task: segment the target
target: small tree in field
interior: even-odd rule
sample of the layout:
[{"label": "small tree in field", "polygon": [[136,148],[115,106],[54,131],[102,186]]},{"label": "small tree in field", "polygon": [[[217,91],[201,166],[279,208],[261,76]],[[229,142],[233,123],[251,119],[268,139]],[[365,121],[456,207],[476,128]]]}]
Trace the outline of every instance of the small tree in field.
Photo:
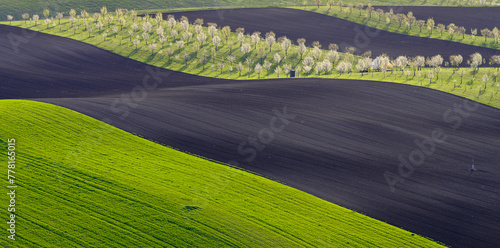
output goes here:
[{"label": "small tree in field", "polygon": [[254,70],[258,75],[259,80],[260,78],[260,74],[262,71],[262,67],[258,62],[255,66]]},{"label": "small tree in field", "polygon": [[[168,48],[165,50],[165,54],[167,55],[169,61],[170,61],[170,57],[173,55],[174,51],[172,48]],[[205,62],[206,64],[206,60],[205,58]]]},{"label": "small tree in field", "polygon": [[316,3],[319,9],[320,3],[321,5],[321,0],[315,0]]},{"label": "small tree in field", "polygon": [[432,19],[434,18],[430,18],[427,20],[426,27],[427,25],[427,29],[430,33],[432,36],[432,32],[434,28],[435,24],[434,20]]},{"label": "small tree in field", "polygon": [[461,79],[460,84],[461,85],[463,81],[463,77],[465,74],[465,72],[462,68],[460,71],[459,69],[458,75],[459,75]]},{"label": "small tree in field", "polygon": [[220,70],[220,74],[224,73],[223,72],[224,64],[223,62],[219,62],[217,65]]},{"label": "small tree in field", "polygon": [[450,64],[458,69],[458,68],[463,61],[463,57],[459,54],[457,55],[451,55],[450,58]]},{"label": "small tree in field", "polygon": [[276,72],[278,79],[282,70],[280,66],[277,66],[275,69],[275,74]]},{"label": "small tree in field", "polygon": [[23,20],[24,19],[26,25],[26,22],[29,18],[30,15],[28,13],[24,13],[22,16]]},{"label": "small tree in field", "polygon": [[155,49],[156,51],[157,46],[156,43],[152,43],[148,45],[148,47],[151,51],[153,56]]},{"label": "small tree in field", "polygon": [[93,29],[92,25],[91,27],[90,25],[87,29],[89,36],[90,39]]},{"label": "small tree in field", "polygon": [[445,25],[441,24],[437,24],[437,28],[436,26],[437,31],[441,32],[440,33],[441,38],[443,33],[443,32],[446,28]]},{"label": "small tree in field", "polygon": [[265,51],[264,47],[260,46],[259,46],[257,50],[257,54],[259,58],[261,63],[262,63],[262,61],[265,55]]},{"label": "small tree in field", "polygon": [[241,77],[241,72],[242,72],[244,68],[242,63],[240,61],[237,66],[236,67],[236,68],[239,73],[239,77]]},{"label": "small tree in field", "polygon": [[185,63],[186,66],[187,64],[187,63],[190,59],[190,54],[186,52],[185,54],[184,52],[183,59]]},{"label": "small tree in field", "polygon": [[473,70],[474,68],[474,72],[478,72],[476,71],[478,70],[480,65],[483,63],[483,59],[481,54],[479,53],[475,53],[471,55],[470,56],[470,65]]},{"label": "small tree in field", "polygon": [[288,50],[291,45],[291,41],[285,36],[286,37],[282,37],[282,39],[281,43],[282,47],[285,52],[285,56],[287,56],[287,54]]},{"label": "small tree in field", "polygon": [[306,46],[302,43],[297,47],[297,52],[299,53],[301,57],[300,56],[300,60],[302,60],[303,55],[307,50]]},{"label": "small tree in field", "polygon": [[487,85],[488,80],[489,82],[489,77],[485,72],[485,75],[484,73],[482,77],[482,81],[484,84],[484,88],[486,91]]},{"label": "small tree in field", "polygon": [[150,34],[145,32],[142,34],[142,36],[146,43],[147,46],[148,44],[148,39],[150,38]]},{"label": "small tree in field", "polygon": [[[64,16],[65,15],[61,12],[58,12],[56,15],[56,19],[59,20],[59,25],[61,25],[61,20]],[[61,30],[60,27],[59,30]]]},{"label": "small tree in field", "polygon": [[221,31],[222,34],[225,39],[227,45],[231,32],[231,28],[228,26],[224,26]]},{"label": "small tree in field", "polygon": [[482,29],[480,30],[481,34],[484,38],[484,43],[488,42],[487,41],[487,38],[490,37],[491,33],[491,31],[487,28]]},{"label": "small tree in field", "polygon": [[274,54],[273,59],[278,66],[281,60],[281,55],[280,57],[279,53],[275,53],[275,56]]},{"label": "small tree in field", "polygon": [[49,18],[45,19],[45,24],[48,26],[45,28],[49,28],[48,27],[51,22],[51,19],[47,19]]},{"label": "small tree in field", "polygon": [[230,66],[232,66],[233,62],[234,64],[235,58],[234,56],[228,56],[225,58],[229,61],[227,62],[230,62]]},{"label": "small tree in field", "polygon": [[198,32],[197,39],[201,46],[203,46],[204,42],[206,41],[207,37],[204,32],[201,31],[199,34]]},{"label": "small tree in field", "polygon": [[217,50],[219,45],[220,45],[221,41],[220,37],[216,35],[215,36],[214,35],[212,39],[213,45],[214,45],[216,50]]},{"label": "small tree in field", "polygon": [[431,83],[433,78],[434,78],[434,72],[433,71],[429,71],[427,75],[427,76],[429,79],[429,83]]},{"label": "small tree in field", "polygon": [[7,18],[10,23],[11,26],[11,23],[14,18],[12,15],[7,15]]},{"label": "small tree in field", "polygon": [[46,20],[49,16],[50,14],[50,11],[47,9],[44,9],[43,12],[43,14]]},{"label": "small tree in field", "polygon": [[253,43],[256,50],[257,46],[257,45],[261,39],[260,34],[262,33],[258,32],[254,32],[251,36],[252,43]]},{"label": "small tree in field", "polygon": [[302,70],[301,66],[298,65],[295,69],[297,76],[298,77],[299,77]]},{"label": "small tree in field", "polygon": [[246,43],[242,45],[241,48],[241,52],[245,55],[246,55],[250,52],[251,48],[250,44]]},{"label": "small tree in field", "polygon": [[266,42],[270,48],[270,52],[272,52],[272,46],[275,44],[276,40],[274,32],[271,31],[271,32],[266,33]]},{"label": "small tree in field", "polygon": [[269,71],[272,65],[269,61],[265,60],[263,66],[266,70],[267,72],[267,76],[269,76]]}]

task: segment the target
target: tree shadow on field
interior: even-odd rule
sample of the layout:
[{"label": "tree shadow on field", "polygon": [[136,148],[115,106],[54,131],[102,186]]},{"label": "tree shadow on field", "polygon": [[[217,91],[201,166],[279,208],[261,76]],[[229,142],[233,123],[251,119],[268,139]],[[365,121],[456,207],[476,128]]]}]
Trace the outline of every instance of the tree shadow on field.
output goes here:
[{"label": "tree shadow on field", "polygon": [[150,62],[155,58],[156,54],[152,53],[154,54],[150,54],[146,59],[144,62],[145,63],[149,64],[149,62]]},{"label": "tree shadow on field", "polygon": [[134,49],[126,56],[130,58],[132,56],[138,53],[138,49]]}]

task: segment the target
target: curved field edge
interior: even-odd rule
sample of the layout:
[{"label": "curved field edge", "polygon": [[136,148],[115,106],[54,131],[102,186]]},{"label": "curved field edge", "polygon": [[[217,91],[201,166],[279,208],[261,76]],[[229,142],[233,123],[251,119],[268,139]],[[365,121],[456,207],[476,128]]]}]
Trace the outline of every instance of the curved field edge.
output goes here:
[{"label": "curved field edge", "polygon": [[[1,100],[0,105],[1,116],[0,127],[3,131],[0,135],[2,154],[6,154],[8,139],[15,139],[16,173],[16,240],[1,239],[0,245],[4,247],[25,247],[29,246],[46,247],[55,245],[69,247],[122,247],[126,246],[145,247],[187,247],[246,246],[259,247],[324,246],[439,247],[438,243],[315,197],[298,190],[244,171],[189,155],[138,137],[76,112],[54,105],[26,100]],[[8,198],[4,197],[0,200],[2,205],[7,205]],[[0,161],[6,165],[7,156],[1,156]]]},{"label": "curved field edge", "polygon": [[[411,26],[411,29],[406,28],[404,21],[401,26],[393,17],[389,24],[385,22],[387,14],[381,15],[380,21],[376,14],[376,13],[369,15],[366,9],[354,9],[349,13],[343,12],[349,8],[346,5],[341,8],[337,6],[332,6],[331,8],[324,6],[313,6],[308,8],[293,6],[284,6],[284,8],[288,8],[308,11],[338,18],[370,27],[394,33],[411,36],[429,38],[455,42],[463,44],[500,50],[500,43],[492,37],[484,38],[481,34],[482,27],[477,27],[477,34],[474,39],[470,30],[465,30],[465,35],[459,34],[458,33],[450,34],[447,29],[441,32],[436,29],[437,22],[431,32],[428,30],[425,23],[421,29],[416,22]],[[448,27],[449,23],[441,23]],[[417,21],[419,17],[415,16]],[[400,13],[405,15],[408,13]],[[457,51],[457,55],[461,52]],[[426,19],[422,21],[428,21]]]},{"label": "curved field edge", "polygon": [[[86,9],[93,12],[98,12],[103,5],[113,10],[116,8],[138,9],[193,8],[220,7],[241,7],[276,6],[280,6],[303,5],[304,0],[280,0],[271,2],[264,0],[249,0],[243,1],[219,0],[215,1],[207,0],[180,1],[170,0],[149,0],[141,1],[125,0],[121,1],[115,0],[88,1],[82,0],[72,0],[48,2],[43,2],[32,0],[20,0],[16,1],[5,1],[0,9],[0,13],[6,14],[0,16],[0,20],[6,20],[6,15],[10,14],[20,19],[23,12],[42,14],[43,9],[48,9],[53,12],[69,12],[70,8],[81,9]],[[360,3],[378,5],[382,6],[387,5],[439,6],[468,6],[472,6],[473,2],[467,2],[467,5],[461,5],[461,1],[455,0],[449,0],[445,1],[439,0],[423,0],[419,1],[409,0],[400,1],[390,0],[377,0],[373,1],[361,0],[355,0],[350,3]],[[315,1],[309,0],[306,5],[315,5]]]},{"label": "curved field edge", "polygon": [[[318,75],[312,71],[308,76],[304,72],[296,77],[345,79],[391,82],[430,88],[476,101],[489,106],[500,108],[499,77],[499,68],[480,68],[476,73],[471,69],[462,68],[464,75],[460,78],[458,69],[450,68],[441,68],[441,72],[433,74],[434,79],[427,78],[428,73],[434,69],[425,67],[421,72],[405,76],[402,71],[359,73],[346,73],[342,74],[334,73]],[[287,77],[282,73],[278,76],[275,72],[274,64],[267,72],[264,68],[259,75],[254,70],[249,73],[244,69],[240,74],[236,70],[230,71],[231,66],[224,56],[229,55],[229,50],[227,46],[219,48],[215,62],[209,61],[203,66],[194,59],[186,65],[181,58],[176,59],[173,54],[170,59],[156,51],[153,55],[145,44],[141,44],[138,49],[132,46],[124,44],[129,40],[125,37],[108,37],[106,41],[101,37],[97,36],[88,37],[86,33],[75,34],[71,32],[61,31],[53,27],[46,28],[42,23],[37,26],[31,26],[27,29],[56,36],[68,38],[95,46],[102,49],[136,61],[163,68],[199,76],[240,80],[267,78],[280,78]],[[199,59],[203,57],[202,51],[194,52],[192,47],[184,46],[181,50]],[[247,56],[254,61],[260,61],[254,50]],[[13,22],[11,26],[23,27],[25,22]],[[209,43],[204,45],[206,52],[215,46]],[[233,55],[240,55],[239,47],[233,49]],[[483,84],[482,79],[484,74],[488,74],[488,81]],[[309,47],[304,57],[311,56],[312,51]],[[216,64],[223,62],[224,67],[221,71]],[[231,38],[236,40],[234,32]],[[232,66],[236,67],[237,60]],[[282,57],[286,54],[281,51]],[[325,51],[322,56],[327,56]],[[210,54],[206,57],[210,60]],[[174,53],[178,55],[182,52]]]}]

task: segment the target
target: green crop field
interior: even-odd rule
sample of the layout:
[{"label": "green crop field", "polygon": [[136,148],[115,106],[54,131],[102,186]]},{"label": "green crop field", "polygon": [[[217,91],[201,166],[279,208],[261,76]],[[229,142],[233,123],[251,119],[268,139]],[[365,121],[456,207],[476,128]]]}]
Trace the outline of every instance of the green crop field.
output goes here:
[{"label": "green crop field", "polygon": [[[265,6],[292,6],[303,5],[305,1],[309,5],[314,5],[316,1],[310,0],[277,0],[273,1],[259,0],[238,0],[234,1],[230,0],[195,0],[187,1],[183,0],[179,1],[169,0],[147,0],[143,1],[125,0],[121,1],[115,0],[88,1],[84,0],[52,0],[48,1],[26,0],[11,1],[3,0],[0,3],[0,20],[6,20],[6,15],[13,15],[17,19],[21,18],[22,13],[29,13],[33,14],[37,13],[41,15],[43,10],[47,8],[53,12],[64,12],[68,13],[71,8],[78,10],[86,10],[90,12],[98,12],[101,6],[106,6],[111,10],[118,8],[135,9],[139,10],[152,9],[194,8],[207,7],[242,7]],[[469,0],[464,1],[456,0],[403,0],[399,1],[391,0],[379,0],[375,1],[359,0],[355,0],[350,3],[371,3],[374,5],[397,5],[450,6],[462,6],[477,5],[477,1]],[[326,4],[326,0],[322,0],[322,4]]]},{"label": "green crop field", "polygon": [[[0,100],[0,122],[1,164],[7,164],[7,143],[14,143],[15,149],[15,185],[17,185],[15,203],[16,240],[0,239],[1,247],[63,247],[220,247],[224,246],[243,247],[343,247],[347,246],[364,247],[436,247],[441,246],[430,240],[325,201],[295,189],[250,173],[180,152],[122,131],[107,124],[70,110],[50,104],[21,100]],[[8,199],[4,196],[0,201],[1,206],[9,206]],[[7,236],[7,225],[4,221],[3,235]],[[3,182],[4,186],[8,185],[6,173]]]},{"label": "green crop field", "polygon": [[[163,21],[165,40],[162,45],[159,40],[160,36],[156,31],[157,25],[153,16],[147,22],[138,16],[134,21],[126,14],[124,28],[115,23],[119,18],[115,17],[109,26],[105,20],[101,20],[103,25],[100,31],[95,24],[100,23],[89,17],[87,32],[83,19],[75,20],[73,27],[68,19],[62,19],[61,24],[55,19],[46,25],[43,21],[34,22],[14,21],[11,25],[69,38],[88,43],[128,58],[160,67],[192,74],[212,77],[234,79],[250,79],[286,77],[287,71],[285,67],[297,69],[299,67],[305,68],[304,61],[306,57],[314,57],[314,49],[307,48],[301,58],[296,45],[291,45],[286,54],[280,43],[272,44],[272,52],[265,40],[260,40],[256,47],[251,38],[244,35],[241,43],[238,39],[238,34],[234,32],[228,33],[227,43],[221,30],[216,31],[221,40],[217,49],[206,27],[200,29],[208,38],[201,44],[197,39],[197,32],[194,25],[190,25],[185,32],[178,21],[173,28],[177,33],[175,39],[171,34],[172,29]],[[314,64],[308,74],[303,70],[297,73],[298,77],[313,77],[343,79],[355,79],[381,81],[408,84],[431,88],[480,102],[500,109],[499,78],[499,68],[481,68],[477,69],[441,67],[437,69],[431,68],[426,68],[419,70],[415,67],[407,66],[403,69],[399,68],[389,72],[358,73],[356,67],[360,57],[338,53],[336,60],[330,60],[329,51],[320,49],[318,59],[314,59]],[[329,71],[318,72],[315,67],[318,63],[325,60],[333,62]],[[144,39],[142,27],[145,22],[152,23],[148,45]],[[341,73],[337,71],[339,64],[347,59],[352,66],[347,73]],[[249,52],[244,54],[241,49],[242,43],[250,46]],[[277,52],[281,60],[277,63],[274,58]],[[132,31],[131,26],[134,22],[138,24],[136,29]],[[264,68],[264,61],[269,61],[269,69]],[[259,74],[255,69],[257,64],[262,67]],[[191,33],[191,37],[184,38],[185,33]],[[156,46],[153,50],[150,46],[153,42]],[[133,41],[140,42],[136,47]],[[409,75],[405,77],[403,70]],[[275,71],[279,67],[281,71]]]}]

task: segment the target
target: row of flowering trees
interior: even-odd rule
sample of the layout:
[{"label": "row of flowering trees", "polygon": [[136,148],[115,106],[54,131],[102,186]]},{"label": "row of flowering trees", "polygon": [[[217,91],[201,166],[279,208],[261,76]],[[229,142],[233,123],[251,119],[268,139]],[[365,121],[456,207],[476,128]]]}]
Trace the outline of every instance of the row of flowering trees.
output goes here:
[{"label": "row of flowering trees", "polygon": [[349,3],[345,4],[344,2],[340,1],[335,2],[330,0],[325,2],[328,7],[327,12],[328,14],[333,6],[337,6],[339,10],[335,14],[340,17],[341,12],[345,14],[344,18],[349,18],[355,8],[359,14],[357,17],[361,17],[362,13],[366,19],[366,23],[373,18],[377,26],[380,24],[388,26],[394,23],[397,27],[397,31],[401,29],[408,34],[412,29],[417,28],[419,34],[425,29],[431,36],[434,32],[438,32],[440,37],[442,38],[444,34],[449,34],[450,39],[453,40],[455,36],[460,36],[463,40],[468,33],[470,35],[474,43],[476,39],[476,36],[481,35],[484,39],[484,43],[487,43],[487,39],[489,38],[493,40],[495,46],[499,47],[500,33],[499,28],[495,27],[493,29],[483,28],[473,28],[469,30],[462,26],[456,25],[453,22],[447,25],[440,23],[435,23],[434,18],[429,18],[426,20],[418,19],[410,10],[407,14],[401,13],[395,13],[392,8],[385,12],[383,9],[374,7],[370,4],[365,5],[362,3],[355,4]]},{"label": "row of flowering trees", "polygon": [[[46,28],[61,32],[68,32],[97,38],[101,37],[105,41],[119,41],[119,46],[131,47],[139,51],[149,51],[151,56],[170,62],[181,63],[185,65],[194,64],[205,70],[205,65],[210,63],[211,70],[220,70],[222,75],[224,69],[230,73],[237,71],[238,75],[256,73],[259,78],[265,69],[266,75],[274,72],[277,76],[286,75],[293,69],[300,75],[309,75],[313,73],[317,75],[331,74],[334,70],[339,74],[356,72],[379,71],[385,72],[392,67],[397,68],[407,77],[412,73],[416,77],[416,71],[426,67],[433,68],[432,74],[438,78],[442,67],[458,67],[466,62],[475,71],[487,61],[479,54],[472,55],[465,61],[461,55],[452,55],[447,62],[439,55],[427,58],[420,56],[412,58],[402,56],[392,59],[385,55],[381,55],[372,60],[370,51],[360,56],[355,56],[356,49],[352,47],[345,48],[345,53],[338,52],[339,46],[333,43],[325,50],[319,42],[312,42],[312,47],[306,47],[306,39],[302,38],[296,40],[296,44],[285,36],[277,37],[274,32],[269,32],[263,35],[259,32],[245,33],[245,28],[237,28],[234,33],[229,26],[219,27],[214,23],[204,24],[204,19],[197,19],[192,23],[184,16],[177,20],[172,14],[165,17],[160,13],[153,15],[138,16],[136,11],[132,10],[117,9],[114,13],[109,13],[104,6],[99,13],[90,14],[82,10],[78,16],[76,10],[71,10],[66,18],[64,13],[57,13],[55,17],[49,18],[49,10],[44,11]],[[28,14],[23,14],[27,26],[28,18],[34,27],[38,26],[39,17],[35,15],[30,19]],[[493,56],[490,60],[490,64],[500,64],[499,56]]]}]

